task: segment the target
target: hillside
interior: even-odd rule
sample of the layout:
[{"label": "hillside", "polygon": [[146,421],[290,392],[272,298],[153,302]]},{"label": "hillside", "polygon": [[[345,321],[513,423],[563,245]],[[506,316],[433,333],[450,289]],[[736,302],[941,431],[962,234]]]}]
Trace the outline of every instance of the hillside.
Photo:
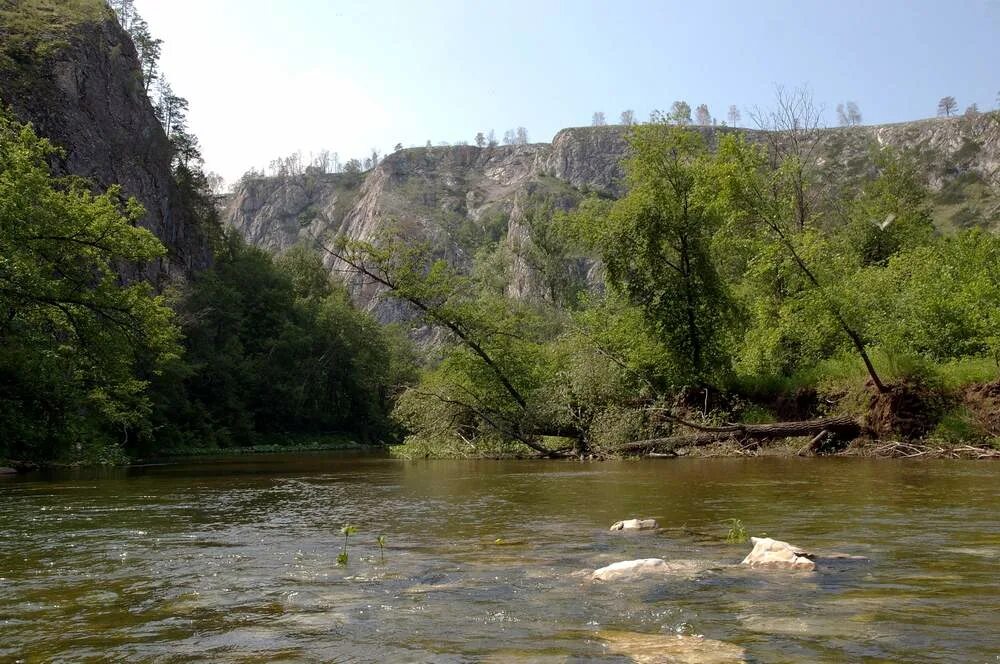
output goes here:
[{"label": "hillside", "polygon": [[[438,252],[457,265],[466,265],[477,248],[489,243],[524,239],[523,215],[526,208],[545,199],[562,208],[573,207],[588,190],[616,197],[623,192],[621,160],[626,154],[625,126],[565,128],[550,143],[480,148],[471,146],[408,148],[387,156],[377,167],[363,175],[312,173],[298,176],[253,178],[242,182],[224,202],[223,221],[239,230],[250,243],[278,253],[300,241],[342,233],[355,239],[374,240],[388,228],[432,243]],[[899,124],[822,130],[815,160],[821,180],[834,188],[847,186],[872,170],[872,148],[888,146],[914,153],[925,171],[927,184],[932,191],[936,224],[944,232],[975,226],[1000,230],[1000,116],[994,113],[972,118],[933,119]],[[757,141],[766,138],[762,132],[742,129],[701,128],[710,146],[721,132],[740,131]],[[531,276],[516,272],[509,289],[515,294],[532,290]],[[356,294],[365,306],[374,306],[374,291],[363,289]],[[385,303],[375,306],[383,319],[394,319],[398,314]]]},{"label": "hillside", "polygon": [[169,249],[168,257],[136,274],[156,282],[173,273],[185,274],[211,264],[211,253],[203,233],[187,209],[171,173],[171,147],[145,92],[135,46],[102,0],[69,0],[61,3],[48,0],[22,0],[0,4],[0,103],[11,107],[19,120],[32,123],[38,133],[66,150],[53,166],[56,173],[88,177],[100,190],[119,183],[125,195],[137,197],[147,211],[140,224],[152,231]]}]

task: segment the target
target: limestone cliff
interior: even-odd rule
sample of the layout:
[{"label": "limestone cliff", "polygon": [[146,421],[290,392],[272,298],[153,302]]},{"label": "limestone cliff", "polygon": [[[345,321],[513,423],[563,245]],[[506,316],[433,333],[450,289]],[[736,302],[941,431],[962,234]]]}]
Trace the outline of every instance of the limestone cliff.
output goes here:
[{"label": "limestone cliff", "polygon": [[[376,168],[348,183],[345,175],[306,175],[282,178],[259,178],[243,182],[228,200],[222,217],[253,243],[279,252],[300,240],[329,237],[340,232],[357,239],[377,241],[381,233],[390,232],[430,242],[440,254],[458,266],[467,266],[476,248],[502,239],[512,246],[531,241],[523,222],[525,210],[532,201],[546,200],[558,207],[572,207],[587,189],[616,197],[625,190],[621,162],[627,151],[624,126],[562,129],[549,144],[479,148],[467,146],[404,149],[386,157]],[[975,225],[1000,230],[1000,115],[993,113],[973,118],[948,118],[890,125],[823,130],[815,155],[823,179],[846,185],[872,170],[872,146],[893,146],[917,155],[934,195],[935,216],[944,231]],[[512,294],[526,296],[538,289],[527,267],[515,260],[508,285]],[[400,312],[375,301],[376,293],[369,288],[357,291],[358,299],[390,320]],[[722,128],[700,128],[710,146],[716,143],[721,132],[743,131],[752,140],[764,140],[763,132]]]},{"label": "limestone cliff", "polygon": [[102,0],[68,0],[62,4],[22,0],[5,4],[0,11],[0,102],[11,107],[18,118],[33,124],[37,132],[65,150],[65,155],[52,165],[57,172],[90,178],[99,188],[121,183],[125,195],[137,197],[147,211],[140,223],[159,237],[169,249],[168,258],[139,272],[132,268],[124,268],[130,277],[142,276],[155,282],[175,273],[186,273],[211,264],[211,250],[193,218],[184,210],[171,172],[169,144],[145,92],[134,45]]}]

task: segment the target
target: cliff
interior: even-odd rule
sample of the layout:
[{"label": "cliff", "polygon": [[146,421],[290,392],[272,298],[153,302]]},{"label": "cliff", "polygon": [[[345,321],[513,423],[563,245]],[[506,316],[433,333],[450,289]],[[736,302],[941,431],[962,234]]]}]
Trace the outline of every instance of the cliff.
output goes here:
[{"label": "cliff", "polygon": [[169,255],[158,264],[146,266],[141,272],[134,267],[122,268],[128,278],[143,277],[156,283],[174,274],[185,274],[211,264],[211,250],[196,222],[184,208],[172,175],[170,146],[143,88],[137,53],[131,40],[102,0],[18,0],[0,5],[0,102],[12,108],[17,118],[33,124],[37,132],[65,150],[65,155],[52,165],[57,173],[88,177],[99,189],[121,183],[125,195],[137,198],[147,211],[140,223],[159,237],[168,248]]},{"label": "cliff", "polygon": [[[251,243],[279,252],[300,241],[327,238],[340,232],[357,239],[377,241],[381,233],[391,232],[430,242],[439,254],[459,266],[469,266],[473,252],[487,244],[504,241],[513,248],[531,240],[523,215],[533,202],[547,201],[565,209],[574,206],[587,190],[618,197],[624,190],[621,161],[627,152],[626,128],[617,126],[562,129],[549,144],[485,147],[460,146],[404,149],[388,156],[375,168],[363,175],[323,174],[259,178],[242,182],[224,204],[223,221],[238,229]],[[943,232],[974,226],[1000,230],[1000,115],[993,113],[971,118],[949,118],[888,125],[822,130],[815,154],[821,179],[844,188],[873,170],[873,147],[890,146],[916,154],[932,193],[936,221]],[[526,266],[515,259],[508,288],[513,295],[528,296],[539,287]],[[395,306],[377,301],[377,292],[366,286],[355,291],[359,301],[390,321],[403,315]],[[766,134],[754,130],[700,127],[709,145],[714,145],[722,132],[743,132],[752,140],[765,140]],[[341,268],[331,260],[330,269]]]}]

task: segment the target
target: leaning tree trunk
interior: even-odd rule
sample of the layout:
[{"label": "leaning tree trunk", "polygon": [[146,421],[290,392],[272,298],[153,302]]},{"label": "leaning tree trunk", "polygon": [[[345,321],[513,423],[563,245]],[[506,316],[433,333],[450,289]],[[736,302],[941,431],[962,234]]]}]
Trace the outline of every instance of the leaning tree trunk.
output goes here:
[{"label": "leaning tree trunk", "polygon": [[640,454],[670,452],[682,447],[703,446],[732,439],[761,441],[804,436],[815,436],[824,432],[843,438],[855,438],[861,433],[861,425],[851,416],[838,416],[804,421],[783,422],[770,424],[751,424],[707,429],[698,433],[649,439],[629,443],[619,448],[619,452],[627,454]]}]

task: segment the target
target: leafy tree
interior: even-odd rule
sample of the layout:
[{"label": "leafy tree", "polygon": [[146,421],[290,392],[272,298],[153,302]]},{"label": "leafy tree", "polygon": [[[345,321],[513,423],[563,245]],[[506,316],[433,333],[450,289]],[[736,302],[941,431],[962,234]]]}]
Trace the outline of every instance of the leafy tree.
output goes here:
[{"label": "leafy tree", "polygon": [[856,102],[852,101],[847,101],[847,118],[850,126],[856,126],[862,124],[862,115]]},{"label": "leafy tree", "polygon": [[476,146],[482,148],[486,146],[487,140],[482,132],[478,132],[475,137],[474,141]]},{"label": "leafy tree", "polygon": [[675,124],[684,126],[692,124],[691,113],[691,109],[689,105],[686,101],[679,100],[674,102],[668,115],[669,120]]},{"label": "leafy tree", "polygon": [[729,121],[730,126],[737,127],[741,119],[741,114],[739,110],[736,105],[730,105],[727,116]]},{"label": "leafy tree", "polygon": [[706,104],[700,104],[696,109],[695,114],[696,120],[696,124],[703,126],[709,126],[713,124],[711,114]]},{"label": "leafy tree", "polygon": [[236,234],[228,234],[220,246],[214,268],[198,275],[177,302],[185,336],[186,357],[157,388],[157,438],[146,444],[167,444],[177,447],[237,446],[254,444],[263,437],[294,438],[309,435],[348,433],[372,442],[393,436],[387,417],[393,380],[404,379],[409,370],[394,364],[406,357],[371,318],[353,308],[343,287],[331,281],[318,253],[298,245],[275,260],[259,249],[248,247]]},{"label": "leafy tree", "polygon": [[772,255],[783,255],[790,260],[796,272],[806,283],[814,299],[825,307],[838,327],[849,339],[862,360],[875,386],[882,392],[887,389],[876,371],[866,348],[866,343],[856,325],[852,324],[834,293],[820,279],[821,275],[816,266],[824,264],[823,260],[812,260],[811,255],[821,256],[819,237],[812,229],[803,228],[798,221],[800,192],[797,188],[799,180],[787,177],[787,170],[800,167],[795,156],[789,156],[782,162],[775,165],[765,147],[748,143],[744,137],[726,136],[719,143],[713,180],[719,185],[717,203],[720,213],[727,217],[730,233],[756,235],[762,229],[769,240],[774,243],[770,250]]},{"label": "leafy tree", "polygon": [[937,114],[940,116],[950,116],[957,110],[957,102],[953,96],[946,96],[939,100],[937,108]]},{"label": "leafy tree", "polygon": [[135,225],[145,212],[133,198],[123,203],[119,187],[95,195],[83,180],[53,177],[47,164],[58,152],[49,142],[36,136],[31,127],[19,124],[5,112],[0,112],[0,315],[0,423],[3,432],[0,455],[47,460],[110,450],[119,450],[133,432],[145,425],[149,406],[141,370],[156,371],[177,352],[177,332],[170,311],[145,282],[122,284],[116,265],[142,263],[164,257],[165,248],[150,232]]},{"label": "leafy tree", "polygon": [[629,190],[625,197],[611,205],[604,215],[599,208],[584,209],[579,218],[581,236],[599,251],[605,265],[608,282],[645,314],[673,355],[672,367],[678,384],[709,381],[725,370],[727,363],[723,343],[728,297],[715,268],[710,247],[713,234],[720,228],[720,220],[703,193],[707,151],[699,134],[661,122],[633,128],[630,137],[631,156],[626,162]]}]

